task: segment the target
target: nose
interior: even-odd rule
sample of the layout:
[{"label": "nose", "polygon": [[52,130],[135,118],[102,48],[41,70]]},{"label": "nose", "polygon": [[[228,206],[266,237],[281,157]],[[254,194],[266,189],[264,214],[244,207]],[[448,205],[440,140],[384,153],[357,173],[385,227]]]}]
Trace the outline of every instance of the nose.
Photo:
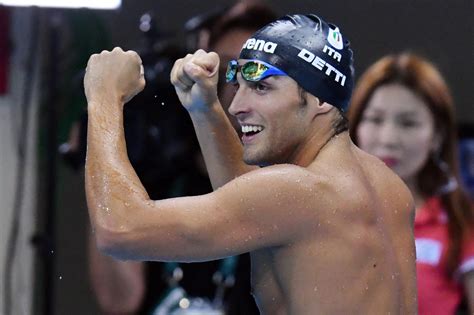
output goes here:
[{"label": "nose", "polygon": [[396,147],[399,141],[400,134],[400,130],[397,127],[395,123],[390,121],[387,121],[381,125],[378,131],[378,138],[381,145],[392,148],[392,147]]},{"label": "nose", "polygon": [[243,114],[250,112],[250,109],[248,105],[249,103],[249,98],[245,91],[247,89],[243,86],[241,86],[237,91],[234,97],[228,110],[231,115],[235,117],[241,116]]}]

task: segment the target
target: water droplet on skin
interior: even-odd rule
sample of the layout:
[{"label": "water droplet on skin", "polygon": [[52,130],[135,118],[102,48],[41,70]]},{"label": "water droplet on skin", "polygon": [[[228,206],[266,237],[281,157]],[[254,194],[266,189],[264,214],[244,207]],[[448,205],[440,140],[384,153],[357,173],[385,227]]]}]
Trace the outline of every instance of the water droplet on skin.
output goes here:
[{"label": "water droplet on skin", "polygon": [[156,204],[152,201],[147,201],[146,204],[151,207],[154,207],[155,205]]},{"label": "water droplet on skin", "polygon": [[318,289],[317,286],[315,286],[314,289],[315,293]]}]

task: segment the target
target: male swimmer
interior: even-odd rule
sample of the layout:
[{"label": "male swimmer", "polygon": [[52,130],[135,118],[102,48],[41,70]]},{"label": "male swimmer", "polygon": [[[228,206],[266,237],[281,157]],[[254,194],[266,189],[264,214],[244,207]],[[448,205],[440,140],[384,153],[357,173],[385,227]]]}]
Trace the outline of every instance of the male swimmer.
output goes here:
[{"label": "male swimmer", "polygon": [[88,102],[89,120],[86,177],[87,201],[98,247],[104,252],[123,259],[191,262],[216,259],[246,252],[251,252],[253,293],[262,314],[416,314],[415,257],[413,234],[413,200],[405,185],[384,163],[358,149],[349,138],[344,112],[349,101],[353,84],[352,50],[338,28],[314,15],[288,15],[258,30],[245,44],[238,59],[229,63],[226,79],[236,86],[236,93],[229,110],[241,125],[243,136],[240,142],[220,104],[216,92],[219,59],[217,54],[200,50],[176,61],[170,78],[181,101],[191,116],[215,191],[207,195],[151,201],[129,162],[125,148],[122,111],[124,104],[145,87],[140,58],[136,53],[119,49],[91,56],[84,83]]}]

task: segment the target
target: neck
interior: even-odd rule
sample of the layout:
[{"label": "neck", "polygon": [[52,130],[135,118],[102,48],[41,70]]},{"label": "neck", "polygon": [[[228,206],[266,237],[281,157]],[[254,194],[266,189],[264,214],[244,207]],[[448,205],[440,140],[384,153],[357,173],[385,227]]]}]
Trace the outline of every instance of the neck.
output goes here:
[{"label": "neck", "polygon": [[335,135],[335,131],[330,118],[326,115],[322,115],[322,117],[316,117],[314,122],[311,127],[312,129],[305,141],[303,142],[295,152],[295,153],[290,160],[290,163],[304,167],[308,167],[316,158],[323,148],[329,145],[331,141]]}]

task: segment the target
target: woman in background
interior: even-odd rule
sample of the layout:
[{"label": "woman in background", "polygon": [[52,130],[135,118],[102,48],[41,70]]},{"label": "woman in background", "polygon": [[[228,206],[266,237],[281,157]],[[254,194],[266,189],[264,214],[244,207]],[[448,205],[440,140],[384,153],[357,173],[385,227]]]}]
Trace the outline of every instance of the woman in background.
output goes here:
[{"label": "woman in background", "polygon": [[414,230],[416,246],[417,260],[418,308],[420,315],[455,314],[464,299],[471,315],[474,311],[474,214],[472,205],[461,186],[458,168],[456,130],[453,102],[448,88],[438,70],[429,62],[413,54],[404,53],[384,57],[371,66],[362,76],[354,92],[348,115],[352,140],[363,150],[378,157],[389,167],[402,178],[411,191],[415,201],[416,211]]}]

